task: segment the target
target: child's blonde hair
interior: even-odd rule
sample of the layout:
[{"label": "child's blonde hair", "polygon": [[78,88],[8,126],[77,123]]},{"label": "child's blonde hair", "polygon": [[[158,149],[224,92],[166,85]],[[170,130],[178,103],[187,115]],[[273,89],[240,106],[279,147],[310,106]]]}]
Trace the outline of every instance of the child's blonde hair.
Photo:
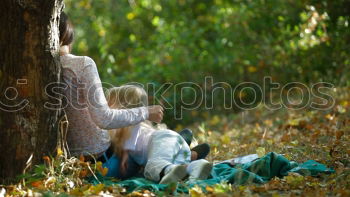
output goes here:
[{"label": "child's blonde hair", "polygon": [[[124,85],[119,87],[115,87],[108,90],[107,95],[108,104],[110,108],[117,109],[123,109],[139,107],[146,106],[148,105],[148,97],[146,91],[141,87],[134,85]],[[112,130],[113,135],[112,140],[114,146],[115,152],[120,158],[123,150],[124,143],[129,139],[131,131],[131,127],[126,127],[124,128]]]}]

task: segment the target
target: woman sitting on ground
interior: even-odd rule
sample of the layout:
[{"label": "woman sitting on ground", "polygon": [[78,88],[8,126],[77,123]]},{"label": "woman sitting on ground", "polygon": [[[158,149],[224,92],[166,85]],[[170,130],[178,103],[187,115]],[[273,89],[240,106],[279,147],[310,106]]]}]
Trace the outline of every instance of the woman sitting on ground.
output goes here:
[{"label": "woman sitting on ground", "polygon": [[[104,166],[108,168],[114,168],[114,164],[106,162],[113,156],[113,150],[111,146],[111,141],[107,130],[121,128],[128,126],[135,125],[143,121],[148,120],[159,123],[163,117],[163,108],[158,105],[146,107],[141,107],[130,109],[111,109],[108,105],[102,88],[100,79],[95,62],[90,58],[86,56],[75,56],[70,53],[74,37],[73,28],[66,14],[62,12],[60,19],[59,32],[60,30],[60,60],[62,67],[63,82],[67,86],[64,91],[64,99],[66,104],[65,109],[68,118],[69,124],[67,139],[69,150],[72,156],[78,156],[83,155],[87,158],[92,159],[92,156],[105,163]],[[113,159],[118,160],[118,158]]]}]

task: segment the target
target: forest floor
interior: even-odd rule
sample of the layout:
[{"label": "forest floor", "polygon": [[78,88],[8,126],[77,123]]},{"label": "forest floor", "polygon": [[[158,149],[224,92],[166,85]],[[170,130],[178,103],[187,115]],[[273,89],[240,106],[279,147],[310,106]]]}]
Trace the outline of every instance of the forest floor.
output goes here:
[{"label": "forest floor", "polygon": [[[337,172],[333,174],[316,177],[303,176],[291,174],[282,178],[274,178],[266,184],[260,185],[252,184],[243,186],[223,183],[208,187],[206,193],[197,187],[190,190],[190,196],[316,196],[350,196],[350,92],[348,88],[335,92],[335,105],[329,110],[315,110],[311,109],[295,110],[282,109],[271,112],[262,106],[250,111],[223,117],[217,116],[208,117],[208,120],[191,127],[195,133],[196,139],[200,142],[210,142],[212,149],[208,159],[213,162],[254,153],[263,154],[270,152],[275,152],[281,154],[290,160],[301,162],[311,159],[331,167]],[[23,175],[23,180],[18,185],[4,186],[0,191],[0,195],[6,190],[7,195],[31,195],[40,193],[49,196],[60,193],[61,196],[74,195],[127,195],[124,189],[118,186],[106,186],[102,184],[93,186],[84,182],[83,178],[95,169],[103,174],[105,170],[99,164],[90,166],[82,159],[73,159],[45,157],[45,164],[36,167],[34,174]],[[129,196],[156,196],[160,194],[147,191],[132,192]],[[184,197],[189,194],[179,194]],[[63,153],[58,151],[59,155]]]},{"label": "forest floor", "polygon": [[[205,141],[209,141],[212,147],[212,152],[209,158],[212,161],[218,161],[240,156],[256,153],[261,155],[270,152],[275,152],[281,154],[288,159],[292,161],[303,162],[307,160],[313,160],[333,168],[337,173],[318,177],[300,176],[292,174],[281,179],[276,177],[269,182],[263,185],[250,185],[225,187],[227,190],[218,189],[218,193],[223,192],[228,196],[331,196],[350,196],[350,92],[348,88],[345,89],[339,89],[332,94],[335,101],[334,106],[327,110],[315,110],[308,108],[300,110],[289,110],[284,108],[274,111],[267,110],[263,105],[253,110],[231,117],[215,117],[198,127],[200,132],[198,137],[201,142]],[[211,196],[216,196],[215,187]]]}]

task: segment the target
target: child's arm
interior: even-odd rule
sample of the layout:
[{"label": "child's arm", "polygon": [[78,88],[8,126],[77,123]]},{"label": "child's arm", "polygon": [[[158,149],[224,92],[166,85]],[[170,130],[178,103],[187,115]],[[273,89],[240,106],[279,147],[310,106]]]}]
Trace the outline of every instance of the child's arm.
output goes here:
[{"label": "child's arm", "polygon": [[122,152],[122,156],[121,161],[120,170],[122,174],[122,175],[126,175],[127,170],[128,166],[128,159],[129,155],[127,150],[123,150]]}]

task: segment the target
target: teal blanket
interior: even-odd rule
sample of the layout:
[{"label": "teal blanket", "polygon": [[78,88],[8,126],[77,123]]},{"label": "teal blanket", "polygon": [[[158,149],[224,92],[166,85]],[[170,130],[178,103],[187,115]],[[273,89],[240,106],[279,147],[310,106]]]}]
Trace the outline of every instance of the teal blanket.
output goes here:
[{"label": "teal blanket", "polygon": [[[300,173],[301,175],[316,176],[322,173],[334,173],[334,169],[328,168],[324,165],[312,160],[309,160],[300,164],[290,161],[281,155],[273,152],[270,152],[264,156],[253,161],[242,164],[237,164],[233,166],[227,163],[223,163],[214,165],[211,175],[209,179],[198,181],[194,183],[188,184],[185,183],[176,185],[177,192],[183,192],[187,193],[189,188],[193,187],[194,185],[198,185],[204,188],[207,186],[213,185],[223,181],[234,184],[247,184],[252,183],[261,184],[265,183],[274,177],[281,177],[285,176],[290,172]],[[124,181],[114,182],[108,178],[99,176],[99,181],[107,185],[113,184],[117,184],[127,188],[128,193],[129,192],[146,189],[152,191],[160,191],[168,189],[170,187],[174,188],[174,185],[163,185],[141,178],[132,178]],[[96,184],[99,182],[95,179],[90,179],[91,182]]]}]

